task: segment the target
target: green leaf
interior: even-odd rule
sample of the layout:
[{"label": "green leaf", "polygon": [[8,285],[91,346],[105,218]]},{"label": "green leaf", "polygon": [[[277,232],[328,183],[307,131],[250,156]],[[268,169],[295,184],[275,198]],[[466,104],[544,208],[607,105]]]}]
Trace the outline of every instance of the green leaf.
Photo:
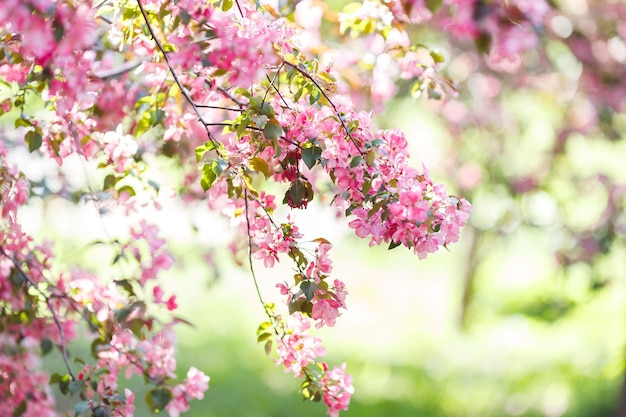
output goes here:
[{"label": "green leaf", "polygon": [[228,166],[228,162],[221,158],[215,159],[212,163],[211,167],[214,173],[219,176],[219,175],[223,173],[224,171]]},{"label": "green leaf", "polygon": [[300,285],[300,289],[302,290],[308,301],[312,300],[314,293],[318,288],[318,284],[312,281],[303,281]]},{"label": "green leaf", "polygon": [[267,321],[260,324],[257,330],[257,335],[259,335],[266,332],[266,330],[272,327],[272,326],[271,322]]},{"label": "green leaf", "polygon": [[250,161],[250,165],[255,171],[263,173],[263,174],[266,179],[270,177],[269,167],[267,163],[264,159],[257,157],[255,157]]},{"label": "green leaf", "polygon": [[388,250],[391,250],[401,245],[401,243],[400,242],[396,242],[392,240],[388,248]]},{"label": "green leaf", "polygon": [[21,117],[16,119],[14,123],[15,128],[22,127],[31,127],[32,125],[31,123],[23,113],[21,116]]},{"label": "green leaf", "polygon": [[425,4],[428,9],[429,10],[434,14],[435,14],[440,10],[442,6],[443,0],[425,0]]},{"label": "green leaf", "polygon": [[41,340],[40,345],[42,352],[43,355],[45,355],[51,351],[54,345],[50,339],[45,338]]},{"label": "green leaf", "polygon": [[269,103],[265,102],[263,102],[261,108],[260,113],[261,111],[261,115],[264,115],[270,118],[273,118],[275,114],[274,109]]},{"label": "green leaf", "polygon": [[265,343],[264,350],[266,354],[266,355],[270,355],[272,350],[273,342],[274,341],[270,339]]},{"label": "green leaf", "polygon": [[123,308],[115,312],[115,318],[118,323],[120,323],[124,322],[127,317],[134,311],[135,307],[132,305]]},{"label": "green leaf", "polygon": [[250,123],[250,119],[248,117],[244,117],[241,121],[237,126],[236,131],[238,139],[242,136]]},{"label": "green leaf", "polygon": [[13,413],[13,417],[19,417],[23,415],[25,413],[27,406],[25,401],[21,401],[19,405],[14,411]]},{"label": "green leaf", "polygon": [[438,100],[442,98],[442,93],[439,91],[433,88],[428,88],[427,91],[428,97],[432,99]]},{"label": "green leaf", "polygon": [[10,273],[10,278],[14,285],[19,287],[20,286],[26,281],[24,277],[21,272],[17,269],[13,268]]},{"label": "green leaf", "polygon": [[93,417],[109,417],[109,411],[103,406],[99,406],[93,409]]},{"label": "green leaf", "polygon": [[134,318],[124,323],[123,327],[131,330],[131,331],[139,340],[143,340],[146,338],[145,337],[142,331],[144,327],[145,323],[143,319],[139,318]]},{"label": "green leaf", "polygon": [[302,159],[307,167],[311,170],[313,168],[321,157],[322,149],[316,146],[312,146],[302,150]]},{"label": "green leaf", "polygon": [[353,157],[350,162],[350,166],[351,168],[355,168],[361,164],[362,158],[360,155],[357,155]]},{"label": "green leaf", "polygon": [[263,129],[265,125],[269,119],[269,117],[265,115],[259,115],[255,116],[252,116],[250,119],[256,124],[258,128]]},{"label": "green leaf", "polygon": [[74,408],[75,414],[76,417],[83,413],[89,409],[89,402],[87,401],[81,401],[77,403]]},{"label": "green leaf", "polygon": [[319,88],[315,87],[313,88],[311,88],[309,99],[310,105],[314,105],[316,102],[320,100],[321,96],[322,96],[320,91]]},{"label": "green leaf", "polygon": [[263,333],[257,336],[257,343],[263,342],[268,340],[272,338],[272,333]]},{"label": "green leaf", "polygon": [[290,303],[288,308],[289,310],[289,314],[292,314],[296,312],[304,310],[303,309],[303,305],[307,300],[303,297],[299,297],[301,298],[293,299]]},{"label": "green leaf", "polygon": [[251,98],[251,94],[250,91],[244,88],[240,87],[239,87],[235,89],[234,93],[237,97],[237,95],[243,96],[250,99]]},{"label": "green leaf", "polygon": [[54,373],[50,375],[49,384],[55,384],[60,382],[63,378],[63,376],[58,373]]},{"label": "green leaf", "polygon": [[208,152],[217,148],[216,144],[212,141],[208,141],[205,143],[195,148],[195,152],[197,161],[199,162],[202,158],[206,152]]},{"label": "green leaf", "polygon": [[153,412],[158,413],[163,410],[172,399],[172,393],[168,388],[164,387],[160,387],[154,389],[150,391],[146,394],[146,402]]},{"label": "green leaf", "polygon": [[56,383],[58,383],[60,392],[64,395],[67,395],[69,392],[69,386],[71,379],[69,374],[64,375],[62,376],[58,374],[53,374],[51,377],[51,384]]},{"label": "green leaf", "polygon": [[97,357],[98,354],[101,349],[99,349],[100,346],[104,346],[106,347],[109,345],[107,341],[101,337],[96,339],[91,343],[91,352],[94,357]]},{"label": "green leaf", "polygon": [[250,98],[249,104],[250,108],[258,112],[260,112],[262,108],[263,101],[264,100],[260,97],[255,96]]},{"label": "green leaf", "polygon": [[435,63],[440,63],[445,62],[445,59],[443,55],[436,50],[431,50],[430,53],[430,55]]},{"label": "green leaf", "polygon": [[135,196],[136,194],[135,189],[128,185],[124,185],[126,186],[122,186],[118,191],[119,194],[121,194],[124,192],[128,193],[131,196]]},{"label": "green leaf", "polygon": [[295,102],[299,101],[301,97],[304,92],[304,88],[302,85],[298,90],[294,96],[294,100]]},{"label": "green leaf", "polygon": [[85,387],[85,383],[84,381],[74,380],[76,381],[71,381],[68,386],[69,391],[71,395],[73,395],[77,393],[82,391]]},{"label": "green leaf", "polygon": [[488,53],[491,46],[492,39],[490,35],[486,32],[481,32],[477,38],[475,40],[475,44],[478,51],[482,53]]},{"label": "green leaf", "polygon": [[160,186],[156,181],[152,180],[148,180],[148,185],[149,185],[158,193],[160,189]]},{"label": "green leaf", "polygon": [[53,22],[53,32],[55,41],[58,42],[62,39],[65,32],[64,26],[63,25],[60,20],[56,19]]},{"label": "green leaf", "polygon": [[217,178],[216,174],[212,168],[212,164],[205,164],[202,169],[201,185],[204,191],[208,191],[215,182]]},{"label": "green leaf", "polygon": [[277,123],[273,121],[270,121],[265,124],[263,131],[264,135],[267,139],[273,140],[279,138],[283,133],[282,127]]},{"label": "green leaf", "polygon": [[117,182],[117,179],[115,175],[111,174],[110,174],[105,177],[103,184],[103,190],[109,190],[113,188]]},{"label": "green leaf", "polygon": [[36,130],[31,130],[26,133],[25,138],[26,142],[28,145],[29,152],[33,152],[41,147],[42,143],[42,136],[40,132]]}]

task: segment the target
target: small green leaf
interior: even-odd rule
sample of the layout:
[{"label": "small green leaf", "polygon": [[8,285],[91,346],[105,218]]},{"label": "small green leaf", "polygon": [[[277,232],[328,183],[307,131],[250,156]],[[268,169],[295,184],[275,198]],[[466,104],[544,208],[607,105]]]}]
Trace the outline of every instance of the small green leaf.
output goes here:
[{"label": "small green leaf", "polygon": [[440,63],[445,62],[445,59],[443,55],[436,50],[431,50],[430,53],[430,55],[435,63]]},{"label": "small green leaf", "polygon": [[302,290],[306,297],[308,301],[312,300],[314,293],[318,288],[318,284],[312,281],[303,281],[300,285],[300,289]]},{"label": "small green leaf", "polygon": [[144,327],[145,323],[143,319],[139,318],[134,318],[124,323],[123,326],[125,328],[130,329],[133,334],[140,340],[144,340],[146,338],[145,337],[142,331]]},{"label": "small green leaf", "polygon": [[205,164],[202,169],[202,173],[201,184],[202,187],[205,192],[209,190],[216,180],[217,176],[213,170],[211,164]]},{"label": "small green leaf", "polygon": [[350,166],[351,168],[355,168],[361,164],[362,158],[360,155],[357,155],[353,157],[350,162]]},{"label": "small green leaf", "polygon": [[28,145],[29,152],[33,152],[41,147],[42,143],[42,136],[40,132],[36,130],[32,130],[27,132],[25,136],[25,140]]},{"label": "small green leaf", "polygon": [[64,395],[67,395],[69,392],[69,386],[71,379],[69,374],[64,375],[62,376],[58,374],[54,374],[51,378],[51,383],[58,383],[60,392]]},{"label": "small green leaf", "polygon": [[13,417],[19,417],[23,415],[25,413],[27,406],[25,401],[21,401],[19,405],[14,411],[13,413]]},{"label": "small green leaf", "polygon": [[58,42],[62,39],[65,32],[64,26],[63,25],[60,20],[56,19],[53,22],[53,32],[55,41]]},{"label": "small green leaf", "polygon": [[257,330],[257,335],[267,332],[265,331],[273,326],[272,325],[271,322],[267,321],[269,322],[264,322],[260,324]]},{"label": "small green leaf", "polygon": [[172,393],[168,388],[164,387],[160,387],[154,389],[150,391],[146,394],[146,402],[153,412],[158,413],[163,410],[172,399]]},{"label": "small green leaf", "polygon": [[303,161],[308,168],[311,169],[316,165],[321,156],[322,150],[320,147],[314,146],[310,146],[312,147],[304,148],[301,153]]},{"label": "small green leaf", "polygon": [[259,129],[263,129],[265,126],[265,125],[269,119],[269,117],[265,115],[259,115],[257,116],[252,116],[250,119],[256,124]]},{"label": "small green leaf", "polygon": [[433,88],[428,88],[427,91],[428,97],[432,99],[438,100],[442,98],[442,93],[439,91]]},{"label": "small green leaf", "polygon": [[270,339],[265,343],[264,350],[266,354],[266,355],[270,355],[272,350],[273,342],[274,341]]},{"label": "small green leaf", "polygon": [[250,91],[244,88],[240,87],[239,87],[235,89],[234,94],[237,96],[243,96],[250,99],[251,97]]},{"label": "small green leaf", "polygon": [[434,14],[438,13],[442,6],[443,0],[425,0],[425,4],[428,9],[429,10]]},{"label": "small green leaf", "polygon": [[43,355],[45,355],[51,351],[54,345],[50,339],[44,338],[43,340],[42,338],[40,345],[42,352]]},{"label": "small green leaf", "polygon": [[250,123],[250,119],[246,117],[245,116],[237,126],[236,129],[237,137],[240,138],[244,133],[248,127]]},{"label": "small green leaf", "polygon": [[133,305],[131,305],[123,308],[115,312],[115,318],[118,323],[121,323],[125,321],[125,320],[134,310],[135,309]]},{"label": "small green leaf", "polygon": [[259,343],[271,339],[273,335],[270,333],[263,333],[259,335],[258,334],[257,341]]},{"label": "small green leaf", "polygon": [[79,392],[82,392],[85,387],[85,383],[84,381],[74,380],[76,381],[71,381],[68,386],[69,391],[71,395],[73,395]]},{"label": "small green leaf", "polygon": [[273,121],[270,121],[266,123],[264,127],[263,132],[266,138],[271,140],[279,138],[283,133],[282,127],[277,123]]},{"label": "small green leaf", "polygon": [[478,51],[482,53],[488,53],[491,46],[492,39],[491,35],[486,32],[481,32],[477,38],[475,40],[475,44]]},{"label": "small green leaf", "polygon": [[400,242],[396,242],[392,240],[388,248],[388,250],[391,250],[401,245],[401,243]]},{"label": "small green leaf", "polygon": [[199,162],[202,158],[206,152],[208,152],[217,148],[214,142],[210,141],[207,141],[206,143],[195,148],[195,152],[197,161]]},{"label": "small green leaf", "polygon": [[320,100],[321,96],[322,96],[320,91],[319,88],[315,87],[313,87],[310,92],[309,99],[309,101],[310,105],[314,105],[316,102]]},{"label": "small green leaf", "polygon": [[49,385],[50,384],[55,384],[60,382],[63,378],[63,376],[58,373],[54,373],[50,375]]},{"label": "small green leaf", "polygon": [[118,194],[121,194],[125,192],[127,193],[131,196],[135,196],[136,194],[135,189],[128,185],[124,185],[126,186],[122,186],[118,191]]},{"label": "small green leaf", "polygon": [[258,157],[254,157],[250,162],[250,165],[255,171],[263,173],[263,174],[266,179],[270,177],[270,173],[268,164],[267,163],[264,159]]},{"label": "small green leaf", "polygon": [[117,182],[117,179],[115,175],[111,174],[110,174],[105,177],[103,184],[103,190],[109,190],[113,188]]},{"label": "small green leaf", "polygon": [[75,416],[77,417],[89,409],[89,402],[87,401],[81,401],[76,404],[74,410],[75,412]]}]

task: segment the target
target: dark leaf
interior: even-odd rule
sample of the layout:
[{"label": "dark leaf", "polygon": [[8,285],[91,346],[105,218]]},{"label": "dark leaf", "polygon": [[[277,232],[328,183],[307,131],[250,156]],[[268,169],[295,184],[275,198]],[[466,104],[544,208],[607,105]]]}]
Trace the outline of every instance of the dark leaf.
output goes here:
[{"label": "dark leaf", "polygon": [[159,413],[160,411],[164,410],[167,405],[172,399],[172,393],[168,388],[164,387],[160,387],[152,390],[147,393],[146,397],[146,401],[149,406],[153,412]]}]

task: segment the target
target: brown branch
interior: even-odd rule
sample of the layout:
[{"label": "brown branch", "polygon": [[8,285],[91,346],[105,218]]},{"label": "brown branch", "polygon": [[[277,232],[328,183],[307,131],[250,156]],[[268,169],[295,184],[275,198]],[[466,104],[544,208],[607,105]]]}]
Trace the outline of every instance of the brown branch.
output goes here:
[{"label": "brown branch", "polygon": [[225,88],[220,86],[216,86],[217,90],[240,107],[240,108],[244,108],[245,104],[239,100],[233,95]]},{"label": "brown branch", "polygon": [[333,109],[342,126],[345,131],[347,136],[352,142],[361,156],[365,156],[365,153],[361,150],[360,146],[351,134],[340,113],[335,105],[325,91],[317,82],[312,76],[298,66],[297,66],[286,61],[284,61],[284,65],[285,64],[293,68],[299,72],[303,76],[309,80],[318,88],[320,92],[325,98]]},{"label": "brown branch", "polygon": [[148,30],[157,47],[161,53],[170,72],[173,77],[175,82],[181,91],[186,100],[193,109],[198,119],[204,126],[208,137],[215,147],[215,148],[219,156],[224,156],[220,154],[219,147],[220,143],[212,135],[198,107],[193,99],[192,99],[187,90],[183,85],[171,64],[168,54],[160,41],[157,37],[151,25],[147,14],[140,0],[136,1]]},{"label": "brown branch", "polygon": [[55,312],[51,303],[51,297],[45,293],[43,291],[37,284],[23,269],[17,260],[11,256],[0,246],[0,253],[12,262],[14,266],[25,280],[43,297],[50,312],[53,320],[60,334],[61,347],[63,359],[70,378],[74,381],[76,378],[69,364],[69,358],[67,350],[67,342],[63,328],[59,318]]}]

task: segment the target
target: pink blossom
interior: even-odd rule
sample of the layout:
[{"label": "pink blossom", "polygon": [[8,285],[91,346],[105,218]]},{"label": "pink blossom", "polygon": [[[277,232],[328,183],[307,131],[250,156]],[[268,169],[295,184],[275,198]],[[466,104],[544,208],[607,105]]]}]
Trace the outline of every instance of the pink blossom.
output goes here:
[{"label": "pink blossom", "polygon": [[352,377],[346,373],[346,367],[345,363],[338,367],[334,367],[332,371],[327,371],[321,381],[324,385],[323,396],[323,401],[328,407],[327,414],[332,417],[338,417],[340,411],[349,409],[348,408],[351,396],[355,392],[352,383]]}]

